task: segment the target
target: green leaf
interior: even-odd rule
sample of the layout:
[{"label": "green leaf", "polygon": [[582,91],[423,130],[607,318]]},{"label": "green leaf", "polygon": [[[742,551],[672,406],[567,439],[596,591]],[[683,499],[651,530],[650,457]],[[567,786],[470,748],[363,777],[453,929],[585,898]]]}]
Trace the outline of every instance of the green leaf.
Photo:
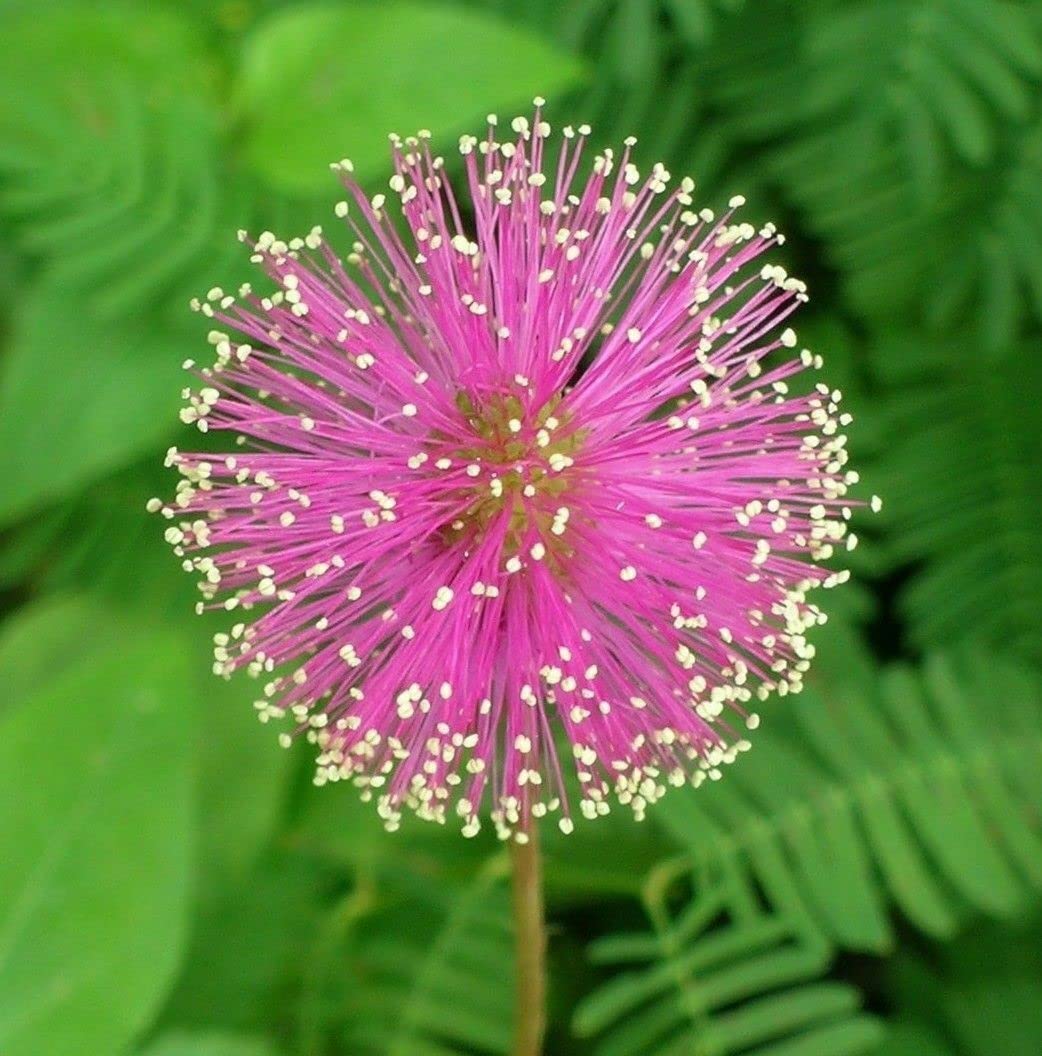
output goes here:
[{"label": "green leaf", "polygon": [[926,1024],[914,1021],[896,1023],[889,1026],[885,1043],[879,1050],[877,1056],[953,1056],[952,1050],[940,1040],[936,1032]]},{"label": "green leaf", "polygon": [[506,862],[497,856],[465,884],[445,884],[436,888],[420,877],[405,875],[396,884],[398,897],[364,919],[346,945],[350,960],[349,977],[358,981],[341,998],[340,1006],[347,1011],[343,1031],[345,1050],[356,1056],[453,1056],[460,1053],[505,1054],[509,1051],[514,1010],[512,924],[506,885],[502,881]]},{"label": "green leaf", "polygon": [[5,717],[0,727],[0,844],[6,849],[0,863],[0,1050],[7,1056],[75,1056],[117,1052],[147,1024],[171,981],[181,956],[190,888],[193,837],[191,723],[184,701],[185,666],[179,640],[158,635],[126,633],[121,640],[44,683],[28,702]]},{"label": "green leaf", "polygon": [[645,909],[652,927],[650,933],[609,936],[590,947],[591,959],[619,970],[580,1004],[572,1024],[579,1037],[597,1037],[596,1056],[677,1056],[681,1053],[746,1054],[750,1056],[852,1056],[873,1051],[883,1033],[879,1021],[859,1011],[860,997],[852,986],[818,981],[829,965],[832,949],[797,909],[765,911],[738,892],[725,870],[702,870],[690,900],[678,897],[674,882],[680,875],[664,867],[650,877],[644,891]]},{"label": "green leaf", "polygon": [[28,254],[42,261],[61,286],[80,291],[87,305],[117,319],[152,297],[166,293],[182,274],[204,266],[214,228],[223,227],[228,238],[243,222],[233,205],[235,181],[218,163],[221,118],[216,95],[217,71],[202,24],[168,7],[112,1],[106,4],[12,5],[0,16],[0,37],[17,42],[0,68],[0,215],[11,220],[17,241]]},{"label": "green leaf", "polygon": [[884,552],[889,568],[911,571],[898,596],[912,641],[919,647],[936,647],[971,636],[998,644],[1033,661],[1042,661],[1042,637],[1038,632],[1039,599],[1042,595],[1042,526],[1036,513],[1042,503],[1042,480],[1037,471],[1042,431],[1042,402],[1033,397],[1042,385],[1042,361],[1030,346],[1010,349],[1001,362],[981,367],[975,344],[959,341],[929,342],[913,331],[881,336],[873,351],[874,365],[887,390],[879,415],[891,438],[867,471],[885,502],[879,520],[888,531]]},{"label": "green leaf", "polygon": [[161,542],[165,524],[145,507],[150,497],[168,495],[175,479],[157,450],[143,460],[92,482],[81,492],[22,521],[7,534],[4,559],[0,564],[0,575],[13,584],[29,580],[36,590],[54,593],[89,591],[91,595],[108,600],[129,618],[140,616],[153,620],[172,619],[187,626],[185,615],[199,595],[192,577],[185,574],[177,560]]},{"label": "green leaf", "polygon": [[220,1033],[172,1033],[164,1036],[143,1050],[139,1056],[274,1056],[275,1051],[266,1041]]},{"label": "green leaf", "polygon": [[319,920],[338,881],[329,870],[300,854],[273,852],[263,855],[248,872],[209,894],[196,918],[182,969],[159,1022],[167,1030],[191,1029],[196,1031],[231,1030],[250,1034],[283,1032],[294,1010],[293,998],[301,980],[311,980],[316,970],[311,951]]},{"label": "green leaf", "polygon": [[348,154],[362,176],[372,175],[388,162],[387,133],[411,134],[421,128],[430,128],[440,141],[498,107],[529,106],[532,95],[558,93],[579,80],[581,63],[533,34],[486,15],[446,4],[423,4],[393,1],[377,4],[309,5],[275,13],[260,24],[248,40],[238,77],[236,97],[245,126],[245,151],[254,168],[274,185],[297,192],[328,185],[329,163]]},{"label": "green leaf", "polygon": [[651,824],[635,824],[631,815],[614,812],[592,824],[577,826],[575,832],[565,835],[555,826],[545,826],[541,837],[547,899],[552,906],[597,902],[609,895],[634,895],[638,893],[646,874],[670,852],[670,843],[658,827]]},{"label": "green leaf", "polygon": [[[756,734],[755,749],[728,771],[724,780],[697,791],[680,790],[666,797],[651,816],[687,847],[696,869],[725,869],[732,898],[753,882],[771,893],[772,904],[810,914],[816,926],[837,943],[850,948],[883,952],[893,943],[886,907],[893,901],[916,926],[940,939],[953,935],[970,909],[999,918],[1013,917],[1042,886],[1042,833],[1036,817],[1042,800],[1036,769],[1042,753],[1042,705],[1037,678],[1018,666],[977,650],[932,656],[921,672],[897,665],[881,672],[869,666],[848,681],[806,691],[789,704],[784,722],[768,723]],[[985,727],[975,718],[983,708],[990,717]]]},{"label": "green leaf", "polygon": [[422,877],[430,884],[456,883],[471,877],[498,844],[494,837],[483,832],[474,839],[460,841],[446,828],[428,823],[408,814],[402,819],[401,826],[391,839],[372,801],[363,802],[356,788],[343,784],[317,787],[310,783],[300,793],[296,804],[297,814],[292,831],[293,845],[336,868],[354,874],[394,877],[401,873]]},{"label": "green leaf", "polygon": [[202,879],[209,893],[246,873],[270,836],[282,806],[293,755],[278,745],[275,730],[260,723],[252,703],[257,694],[257,685],[242,677],[226,683],[212,675],[205,650],[193,650],[196,667],[194,682],[204,714],[200,766],[200,855]]},{"label": "green leaf", "polygon": [[100,620],[98,605],[83,597],[70,595],[42,599],[23,607],[3,623],[0,629],[0,680],[5,690],[0,702],[0,714],[13,707],[21,706],[43,685],[61,673],[85,660],[112,629],[111,616],[103,612]]},{"label": "green leaf", "polygon": [[228,630],[226,613],[191,616],[194,583],[162,542],[163,522],[145,510],[146,498],[171,487],[172,481],[157,458],[150,467],[139,467],[98,483],[78,499],[22,525],[21,535],[38,535],[44,519],[56,519],[59,528],[33,572],[34,580],[59,591],[89,591],[94,601],[75,596],[48,600],[20,611],[0,632],[0,663],[9,691],[0,708],[19,700],[34,680],[92,650],[111,628],[111,620],[99,626],[96,615],[101,598],[130,618],[157,623],[165,619],[184,625],[185,640],[190,649],[192,675],[181,690],[199,701],[202,721],[199,745],[201,811],[199,840],[203,890],[209,894],[243,873],[266,842],[282,807],[293,756],[278,746],[275,731],[259,723],[253,703],[258,694],[258,685],[244,676],[226,681],[212,675],[212,634]]},{"label": "green leaf", "polygon": [[[1035,1056],[1042,1033],[1042,1004],[1038,999],[1039,980],[1042,976],[1042,956],[1039,951],[1042,932],[1037,919],[1014,926],[983,926],[969,930],[957,940],[928,952],[905,950],[887,965],[886,983],[889,1000],[912,1022],[931,1023],[937,1032],[950,1039],[960,1056]],[[948,1049],[925,1046],[920,1049],[895,1049],[892,1056],[934,1056],[948,1056]],[[891,1056],[889,1047],[880,1056]]]},{"label": "green leaf", "polygon": [[186,353],[198,340],[198,331],[188,327],[174,329],[149,318],[133,317],[114,323],[101,322],[76,295],[53,282],[44,282],[25,297],[16,316],[12,341],[0,371],[0,474],[5,482],[0,497],[0,521],[5,521],[77,489],[143,451],[156,447],[176,429],[181,365]]},{"label": "green leaf", "polygon": [[[166,7],[147,11],[126,0],[112,0],[104,5],[75,0],[68,4],[6,3],[3,15],[4,32],[17,37],[19,47],[11,49],[3,68],[5,117],[19,114],[8,92],[23,96],[34,95],[76,103],[73,89],[84,82],[83,74],[108,64],[151,82],[155,102],[169,102],[182,92],[212,93],[212,75],[205,49],[205,36],[195,20],[183,19]],[[19,79],[31,71],[41,73],[41,67],[56,79],[28,84]],[[45,135],[46,129],[36,129],[37,135]],[[77,102],[83,106],[89,101],[82,98]]]},{"label": "green leaf", "polygon": [[850,307],[869,320],[890,325],[900,316],[948,326],[971,310],[976,317],[981,341],[993,350],[1009,341],[1028,303],[1042,287],[1037,249],[1040,211],[1037,79],[1042,71],[1042,26],[1020,5],[999,0],[866,0],[841,4],[793,4],[767,1],[749,9],[709,57],[706,79],[708,95],[724,109],[726,123],[766,151],[761,168],[803,212],[806,228],[823,240],[826,255],[836,269]]},{"label": "green leaf", "polygon": [[[722,207],[732,195],[741,191],[760,206],[762,180],[756,164],[749,164],[748,150],[737,151],[722,122],[705,112],[705,52],[689,50],[715,29],[724,11],[740,8],[745,0],[584,0],[563,6],[556,0],[531,0],[521,8],[498,0],[478,0],[482,7],[506,11],[537,33],[551,33],[562,48],[581,52],[597,75],[588,83],[550,99],[546,112],[553,124],[574,124],[579,118],[591,125],[591,147],[618,150],[626,137],[638,136],[634,158],[641,167],[664,161],[675,177],[693,176],[699,185],[698,203]],[[551,139],[547,145],[547,172],[556,162],[557,148]]]}]

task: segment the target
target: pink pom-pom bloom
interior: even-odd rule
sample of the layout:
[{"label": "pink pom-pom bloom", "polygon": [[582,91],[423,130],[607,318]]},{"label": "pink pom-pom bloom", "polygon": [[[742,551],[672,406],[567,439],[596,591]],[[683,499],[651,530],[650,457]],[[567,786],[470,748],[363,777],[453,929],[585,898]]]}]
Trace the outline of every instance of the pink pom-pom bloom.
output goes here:
[{"label": "pink pom-pom bloom", "polygon": [[216,360],[187,398],[182,417],[204,431],[236,434],[235,454],[169,452],[183,479],[172,504],[150,503],[171,521],[166,534],[187,570],[201,573],[202,607],[222,608],[243,620],[216,638],[216,671],[223,676],[243,667],[265,684],[257,707],[261,720],[284,719],[318,748],[316,783],[352,780],[394,829],[406,807],[438,822],[456,816],[469,836],[490,816],[501,836],[524,836],[533,820],[552,813],[569,832],[576,804],[586,818],[605,814],[614,798],[641,815],[669,786],[712,778],[747,747],[756,701],[797,690],[813,650],[803,635],[823,615],[805,599],[810,588],[842,582],[846,574],[817,567],[846,534],[848,472],[836,392],[820,384],[808,395],[792,395],[786,380],[819,362],[783,323],[805,298],[805,286],[776,265],[756,263],[782,237],[734,219],[737,197],[721,217],[693,207],[690,179],[673,191],[661,164],[642,177],[626,150],[597,155],[585,183],[577,178],[587,127],[567,128],[555,163],[544,162],[549,129],[537,102],[534,119],[517,118],[504,138],[492,116],[485,137],[460,139],[467,191],[455,193],[425,134],[394,142],[390,194],[367,198],[350,176],[350,162],[335,163],[351,198],[334,209],[353,231],[353,251],[342,261],[315,230],[287,244],[266,231],[250,244],[277,291],[263,297],[244,285],[234,298],[215,288],[196,308],[239,336],[213,329]]}]

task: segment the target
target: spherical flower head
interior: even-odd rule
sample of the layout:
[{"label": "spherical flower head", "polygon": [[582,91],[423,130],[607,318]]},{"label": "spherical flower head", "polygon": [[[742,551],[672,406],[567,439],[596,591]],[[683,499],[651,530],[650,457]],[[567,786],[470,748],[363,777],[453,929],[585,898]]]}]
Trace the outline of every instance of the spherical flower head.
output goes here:
[{"label": "spherical flower head", "polygon": [[213,290],[194,306],[213,319],[214,365],[200,368],[181,417],[204,432],[233,436],[232,454],[169,452],[181,478],[173,503],[151,502],[170,521],[166,534],[187,570],[201,574],[202,608],[224,608],[235,623],[215,640],[216,673],[243,670],[260,681],[260,720],[285,720],[284,745],[301,734],[317,748],[316,784],[351,780],[393,829],[406,808],[436,822],[456,818],[470,836],[490,817],[500,835],[524,837],[533,820],[553,813],[564,831],[623,802],[639,816],[671,786],[714,778],[747,747],[759,700],[797,691],[813,651],[804,632],[823,618],[807,594],[847,576],[818,566],[846,535],[848,472],[838,393],[819,383],[807,396],[789,393],[791,376],[821,361],[798,345],[787,319],[806,298],[805,285],[760,257],[783,238],[735,219],[738,197],[721,217],[694,206],[690,179],[677,185],[661,164],[641,175],[626,148],[597,155],[581,177],[586,127],[566,128],[554,164],[545,161],[550,130],[537,103],[534,119],[516,118],[505,136],[492,116],[484,137],[460,139],[466,188],[454,190],[425,133],[394,143],[389,193],[366,198],[346,161],[334,164],[349,193],[334,212],[353,231],[353,251],[340,260],[317,229],[288,243],[265,231],[250,244],[274,292]]}]

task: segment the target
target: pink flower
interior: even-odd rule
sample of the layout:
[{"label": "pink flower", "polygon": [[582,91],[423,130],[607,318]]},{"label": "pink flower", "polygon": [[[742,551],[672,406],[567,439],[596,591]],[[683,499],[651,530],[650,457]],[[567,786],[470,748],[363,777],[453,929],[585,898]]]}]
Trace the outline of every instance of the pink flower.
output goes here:
[{"label": "pink flower", "polygon": [[[798,690],[812,650],[803,633],[822,618],[807,592],[846,577],[816,566],[846,534],[848,472],[837,393],[820,384],[810,396],[790,394],[787,379],[819,363],[783,324],[806,297],[804,284],[758,259],[782,237],[735,220],[738,197],[721,218],[693,206],[690,179],[674,190],[661,164],[642,177],[626,150],[595,156],[589,178],[578,178],[586,127],[567,129],[557,162],[544,161],[549,128],[537,104],[534,119],[516,118],[505,137],[492,117],[485,138],[462,137],[466,193],[454,192],[425,134],[394,143],[390,196],[364,197],[346,161],[336,164],[352,199],[335,207],[357,239],[345,262],[330,251],[319,230],[287,244],[264,232],[252,255],[278,288],[270,295],[214,289],[198,308],[240,336],[211,331],[217,357],[182,413],[201,430],[235,435],[234,454],[169,453],[182,478],[167,516],[167,537],[187,568],[202,575],[203,607],[222,607],[241,621],[216,639],[216,673],[245,669],[261,681],[260,719],[285,719],[318,748],[316,783],[353,780],[393,829],[406,806],[438,822],[456,815],[468,835],[489,815],[505,837],[550,812],[568,832],[575,803],[591,819],[622,801],[638,815],[670,785],[713,778],[746,747],[758,700]],[[564,792],[568,768],[575,770],[579,795]]]}]

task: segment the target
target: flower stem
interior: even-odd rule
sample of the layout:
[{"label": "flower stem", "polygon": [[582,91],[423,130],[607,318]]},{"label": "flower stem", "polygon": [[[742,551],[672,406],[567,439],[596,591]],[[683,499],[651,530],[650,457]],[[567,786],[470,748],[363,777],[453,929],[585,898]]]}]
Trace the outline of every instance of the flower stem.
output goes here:
[{"label": "flower stem", "polygon": [[527,842],[511,841],[513,875],[513,906],[516,942],[516,993],[515,1028],[513,1056],[540,1056],[546,1024],[546,950],[547,940],[545,928],[540,855],[537,824],[533,824],[527,834]]}]

